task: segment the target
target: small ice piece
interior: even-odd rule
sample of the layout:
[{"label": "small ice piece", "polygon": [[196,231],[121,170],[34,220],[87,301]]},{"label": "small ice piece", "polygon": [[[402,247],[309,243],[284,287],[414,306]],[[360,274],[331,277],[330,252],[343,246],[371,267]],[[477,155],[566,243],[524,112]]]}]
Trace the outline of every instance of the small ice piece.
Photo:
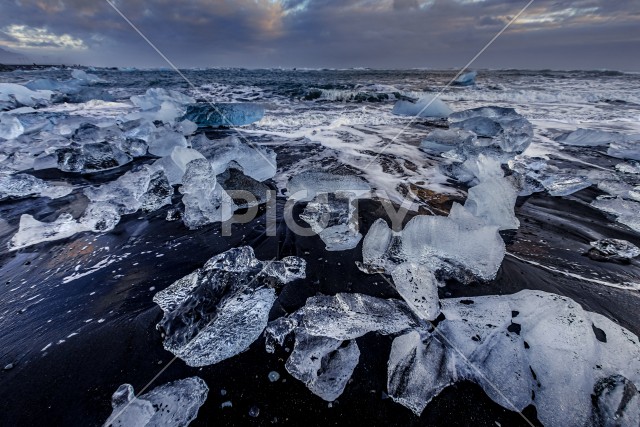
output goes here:
[{"label": "small ice piece", "polygon": [[637,213],[640,212],[640,203],[635,201],[627,200],[618,197],[600,196],[590,204],[591,206],[602,211],[617,217],[616,221],[627,226],[636,231],[640,232],[640,218]]},{"label": "small ice piece", "polygon": [[84,70],[74,69],[71,74],[74,79],[82,81],[84,83],[102,83],[107,82],[96,75],[87,73]]},{"label": "small ice piece", "polygon": [[11,198],[21,198],[37,196],[49,197],[53,199],[63,197],[69,194],[73,191],[73,187],[69,186],[58,186],[50,184],[29,174],[17,174],[12,176],[0,175],[0,200]]},{"label": "small ice piece", "polygon": [[475,71],[470,71],[461,75],[456,79],[454,80],[453,85],[456,86],[472,86],[476,84],[475,80],[477,76],[477,72]]},{"label": "small ice piece", "polygon": [[280,375],[279,373],[275,371],[271,371],[268,375],[268,378],[270,382],[276,382],[280,379]]},{"label": "small ice piece", "polygon": [[567,196],[587,188],[591,186],[592,184],[587,177],[577,176],[574,174],[559,174],[555,175],[549,175],[541,179],[540,181],[551,196]]},{"label": "small ice piece", "polygon": [[631,161],[620,163],[615,166],[616,170],[619,172],[629,174],[640,174],[640,163],[632,160]]},{"label": "small ice piece", "polygon": [[504,131],[503,127],[497,122],[486,117],[476,116],[478,117],[472,117],[459,122],[452,123],[451,127],[463,130],[463,131],[470,132],[480,137],[489,138],[497,137],[500,133]]},{"label": "small ice piece", "polygon": [[285,365],[286,370],[295,378],[303,382],[309,389],[313,393],[326,401],[331,402],[337,399],[343,392],[359,361],[360,351],[354,339],[347,342],[325,337],[311,336],[300,330],[296,334],[296,341],[292,352]]},{"label": "small ice piece", "polygon": [[243,247],[230,250],[212,258],[200,269],[184,277],[154,296],[154,301],[164,310],[164,316],[158,326],[164,338],[164,347],[183,360],[190,366],[197,367],[211,365],[234,356],[246,350],[262,333],[267,325],[269,313],[276,298],[275,287],[305,277],[305,263],[303,259],[289,257],[281,261],[267,263],[257,260],[251,247]]},{"label": "small ice piece", "polygon": [[171,185],[176,185],[182,183],[182,179],[186,171],[189,162],[196,159],[204,159],[204,156],[195,150],[183,147],[174,147],[170,155],[163,157],[153,164],[163,168]]},{"label": "small ice piece", "polygon": [[203,154],[206,158],[210,160],[216,175],[219,175],[232,166],[240,170],[246,175],[258,181],[262,182],[275,176],[277,171],[276,154],[273,150],[260,146],[250,142],[246,139],[242,140],[235,136],[231,136],[225,139],[213,141],[208,139],[203,133],[191,139],[192,148]]},{"label": "small ice piece", "polygon": [[175,147],[180,147],[185,148],[188,146],[186,138],[182,134],[166,128],[159,128],[150,134],[148,142],[148,152],[153,155],[160,157],[171,155],[172,152]]},{"label": "small ice piece", "polygon": [[403,100],[398,101],[394,106],[392,113],[396,115],[419,117],[432,117],[441,118],[449,116],[453,111],[441,100],[435,95],[427,94],[415,103],[409,101]]},{"label": "small ice piece", "polygon": [[136,398],[132,385],[122,384],[113,395],[112,400],[113,412],[104,424],[105,427],[119,426],[126,427],[159,427],[166,426],[187,427],[197,416],[199,409],[206,401],[209,389],[204,381],[198,377],[193,377],[175,381],[156,388]]},{"label": "small ice piece", "polygon": [[474,145],[477,138],[476,134],[462,130],[450,129],[436,129],[427,136],[421,143],[420,148],[423,150],[435,153],[441,153],[455,149],[463,145]]},{"label": "small ice piece", "polygon": [[610,144],[607,153],[609,156],[617,158],[624,159],[640,161],[640,149],[637,148],[640,143],[640,135],[626,135],[624,139]]},{"label": "small ice piece", "polygon": [[185,137],[194,134],[198,129],[198,125],[189,120],[183,120],[177,124],[176,129],[177,130],[182,133]]},{"label": "small ice piece", "polygon": [[12,115],[4,114],[0,114],[0,139],[10,140],[18,137],[24,133],[25,129],[23,125],[20,120]]},{"label": "small ice piece", "polygon": [[592,249],[590,251],[595,251],[598,256],[605,259],[609,259],[628,260],[640,256],[640,248],[625,240],[613,239],[603,239],[597,241],[591,242]]},{"label": "small ice piece", "polygon": [[613,142],[624,140],[624,135],[618,133],[595,130],[581,128],[558,139],[561,143],[568,145],[587,147],[605,146]]},{"label": "small ice piece", "polygon": [[49,90],[31,90],[24,86],[12,83],[0,83],[0,110],[3,104],[10,106],[10,109],[26,106],[32,107],[40,105],[44,105],[48,104],[53,94],[53,92]]},{"label": "small ice piece", "polygon": [[47,223],[38,221],[30,215],[24,213],[21,217],[18,231],[12,238],[9,243],[9,250],[15,250],[34,245],[43,242],[54,241],[67,238],[79,233],[89,231],[102,233],[112,230],[120,220],[120,215],[115,207],[109,204],[103,204],[99,203],[89,205],[82,217],[77,220],[67,213],[61,214],[55,221]]},{"label": "small ice piece", "polygon": [[194,123],[200,128],[209,127],[229,127],[249,125],[262,119],[265,113],[265,109],[263,105],[251,103],[199,103],[187,106],[187,111],[184,118]]},{"label": "small ice piece", "polygon": [[170,102],[179,105],[184,105],[194,103],[195,99],[176,91],[159,88],[152,88],[147,90],[144,95],[131,96],[132,103],[144,111],[159,109],[164,102]]},{"label": "small ice piece", "polygon": [[192,230],[211,223],[228,221],[232,216],[236,208],[233,200],[217,182],[215,173],[209,161],[205,159],[196,159],[189,162],[182,180],[183,185],[179,188],[183,196],[183,203],[185,207],[183,218],[185,225]]}]

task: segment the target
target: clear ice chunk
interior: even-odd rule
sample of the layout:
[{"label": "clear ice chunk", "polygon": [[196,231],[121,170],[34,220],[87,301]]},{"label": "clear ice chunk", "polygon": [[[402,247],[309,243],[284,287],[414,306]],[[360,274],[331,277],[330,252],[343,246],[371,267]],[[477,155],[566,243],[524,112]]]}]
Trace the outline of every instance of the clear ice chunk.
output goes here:
[{"label": "clear ice chunk", "polygon": [[624,259],[631,259],[640,256],[640,248],[625,240],[615,239],[604,239],[596,241],[590,243],[593,249],[598,252],[598,254],[605,258]]},{"label": "clear ice chunk", "polygon": [[263,105],[251,103],[217,103],[213,104],[207,103],[200,103],[188,106],[184,118],[194,123],[200,128],[207,127],[229,127],[249,125],[262,119],[265,113],[265,109]]},{"label": "clear ice chunk", "polygon": [[541,177],[540,181],[551,196],[567,196],[587,188],[592,185],[591,181],[586,177],[578,176],[574,174],[560,174],[552,175]]},{"label": "clear ice chunk", "polygon": [[144,95],[131,96],[131,102],[142,110],[147,111],[161,108],[163,103],[168,102],[180,105],[190,104],[196,102],[193,98],[176,91],[159,88],[152,88],[147,90]]},{"label": "clear ice chunk", "polygon": [[477,139],[477,135],[473,133],[462,130],[452,129],[436,129],[429,134],[421,143],[420,148],[426,151],[436,153],[441,153],[455,149],[461,146],[473,146]]},{"label": "clear ice chunk", "polygon": [[341,175],[324,172],[303,172],[292,177],[287,185],[287,192],[292,199],[303,201],[310,201],[320,194],[339,194],[348,195],[354,199],[368,196],[371,190],[370,185],[363,179],[357,176],[351,175]]},{"label": "clear ice chunk", "polygon": [[104,427],[163,427],[167,426],[184,427],[188,426],[197,416],[199,409],[206,401],[209,389],[204,381],[198,377],[192,377],[186,379],[174,381],[155,388],[139,397],[135,396],[133,387],[128,384],[121,385],[113,395],[112,400],[113,412],[104,424]]},{"label": "clear ice chunk", "polygon": [[452,112],[448,105],[437,97],[438,96],[427,94],[415,103],[410,101],[404,100],[397,101],[393,109],[392,114],[403,116],[424,117],[430,117],[443,118],[449,116]]},{"label": "clear ice chunk", "polygon": [[52,185],[40,179],[28,174],[18,174],[14,175],[0,175],[0,200],[9,199],[14,199],[38,196],[54,199],[66,196],[73,191],[73,187],[64,185]]},{"label": "clear ice chunk", "polygon": [[31,107],[48,104],[53,94],[53,91],[43,90],[32,90],[22,85],[11,83],[0,83],[0,110],[3,105],[9,106],[5,109],[12,109],[25,106]]},{"label": "clear ice chunk", "polygon": [[635,201],[623,199],[619,197],[600,196],[590,204],[591,206],[602,211],[617,217],[616,221],[627,226],[636,231],[640,232],[640,218],[637,213],[640,212],[640,203]]},{"label": "clear ice chunk", "polygon": [[164,169],[167,177],[171,185],[182,184],[182,179],[186,171],[188,163],[193,160],[200,159],[204,159],[204,156],[195,150],[183,147],[174,147],[174,148],[170,155],[164,157],[156,161],[154,164]]},{"label": "clear ice chunk", "polygon": [[201,153],[210,160],[216,175],[221,174],[232,165],[240,170],[247,176],[261,182],[274,177],[277,171],[276,154],[273,150],[251,143],[247,140],[241,140],[235,136],[231,136],[222,140],[211,141],[203,133],[191,139],[192,147]]},{"label": "clear ice chunk", "polygon": [[23,125],[20,120],[16,117],[12,115],[4,114],[0,114],[0,139],[10,140],[18,137],[24,133],[25,129]]},{"label": "clear ice chunk", "polygon": [[453,85],[456,86],[472,86],[476,84],[475,80],[477,76],[477,72],[475,71],[470,71],[461,75],[456,79],[454,80]]},{"label": "clear ice chunk", "polygon": [[206,159],[196,159],[189,162],[182,180],[180,191],[184,196],[182,200],[185,207],[183,221],[188,228],[195,229],[216,222],[223,222],[229,220],[237,208],[232,199],[222,187],[217,183],[216,174],[210,162]]},{"label": "clear ice chunk", "polygon": [[234,356],[246,350],[262,333],[267,325],[269,313],[276,298],[275,286],[281,286],[285,283],[305,277],[305,261],[298,258],[286,258],[282,261],[269,263],[256,260],[252,247],[243,247],[230,250],[209,260],[203,268],[195,271],[154,296],[154,301],[164,310],[164,316],[158,326],[164,337],[164,347],[183,360],[190,366],[197,367],[211,365]]},{"label": "clear ice chunk", "polygon": [[638,147],[640,143],[640,135],[627,135],[624,140],[611,143],[608,149],[607,154],[612,157],[623,159],[633,160],[640,161],[640,150]]},{"label": "clear ice chunk", "polygon": [[157,129],[149,135],[148,144],[148,152],[153,155],[160,157],[170,156],[175,147],[179,147],[186,148],[188,145],[186,138],[180,133],[167,128],[162,127]]}]

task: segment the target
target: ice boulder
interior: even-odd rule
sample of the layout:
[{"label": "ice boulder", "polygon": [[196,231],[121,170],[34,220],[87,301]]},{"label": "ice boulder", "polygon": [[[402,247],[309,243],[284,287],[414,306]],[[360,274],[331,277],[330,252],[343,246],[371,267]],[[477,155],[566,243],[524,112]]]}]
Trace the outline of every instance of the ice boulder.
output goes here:
[{"label": "ice boulder", "polygon": [[161,427],[165,426],[186,427],[196,418],[200,407],[205,403],[209,389],[204,381],[198,377],[193,377],[182,380],[174,381],[155,388],[148,392],[136,397],[132,386],[128,384],[121,385],[112,396],[112,404],[113,412],[105,422],[103,427]]},{"label": "ice boulder", "polygon": [[164,310],[164,316],[158,326],[164,337],[164,347],[193,367],[212,365],[243,352],[260,336],[267,325],[269,313],[276,298],[276,289],[294,280],[304,278],[306,265],[303,259],[289,256],[281,261],[264,262],[257,260],[251,247],[234,248],[212,258],[201,268],[179,280],[154,296],[154,301]]},{"label": "ice boulder", "polygon": [[186,226],[192,230],[214,222],[223,222],[229,220],[237,208],[232,199],[221,186],[217,183],[216,174],[209,161],[203,158],[199,158],[189,162],[182,180],[180,191],[183,195],[183,201],[185,208],[183,219]]},{"label": "ice boulder", "polygon": [[74,219],[70,214],[66,213],[60,214],[56,220],[52,222],[40,222],[27,213],[21,216],[18,232],[12,238],[9,243],[9,250],[15,250],[41,243],[65,239],[82,232],[92,232],[103,233],[112,230],[120,222],[120,215],[116,207],[110,204],[95,203],[89,205],[82,216],[78,219]]},{"label": "ice boulder", "polygon": [[625,261],[640,256],[640,248],[625,240],[615,239],[604,239],[596,241],[590,243],[592,247],[587,254],[593,259],[600,260],[618,260]]},{"label": "ice boulder", "polygon": [[20,120],[16,117],[12,115],[4,114],[0,114],[0,139],[10,140],[18,137],[24,133],[25,129],[23,125]]},{"label": "ice boulder", "polygon": [[477,72],[475,71],[470,71],[460,75],[459,77],[454,80],[452,84],[455,86],[471,86],[475,85],[475,80],[477,76]]},{"label": "ice boulder", "polygon": [[246,175],[258,181],[262,182],[275,176],[277,169],[276,154],[273,150],[260,146],[245,139],[241,140],[238,136],[231,136],[221,140],[211,141],[203,133],[190,140],[192,147],[204,155],[210,161],[216,175],[221,174],[231,166],[242,171]]},{"label": "ice boulder", "polygon": [[453,111],[441,100],[435,95],[427,94],[415,103],[404,100],[397,101],[392,112],[393,114],[402,116],[425,117],[443,118],[449,116]]},{"label": "ice boulder", "polygon": [[252,103],[200,103],[188,106],[184,118],[194,123],[200,128],[211,127],[229,127],[249,125],[262,119],[265,113],[265,109],[263,105]]}]

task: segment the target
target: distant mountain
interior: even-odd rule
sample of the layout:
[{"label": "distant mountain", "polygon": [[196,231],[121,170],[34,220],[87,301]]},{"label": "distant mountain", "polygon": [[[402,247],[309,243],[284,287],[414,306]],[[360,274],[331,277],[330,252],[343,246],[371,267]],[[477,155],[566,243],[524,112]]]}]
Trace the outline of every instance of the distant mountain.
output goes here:
[{"label": "distant mountain", "polygon": [[16,65],[19,64],[29,64],[33,62],[25,55],[0,48],[0,64]]}]

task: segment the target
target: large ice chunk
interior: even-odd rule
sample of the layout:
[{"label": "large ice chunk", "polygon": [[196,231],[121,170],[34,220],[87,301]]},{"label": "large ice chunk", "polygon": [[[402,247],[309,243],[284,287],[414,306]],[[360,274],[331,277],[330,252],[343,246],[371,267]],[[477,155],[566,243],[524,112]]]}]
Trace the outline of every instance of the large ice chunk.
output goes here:
[{"label": "large ice chunk", "polygon": [[186,226],[191,229],[195,229],[211,223],[227,221],[232,217],[236,207],[232,199],[217,182],[214,170],[210,162],[205,159],[196,159],[189,162],[182,180],[183,185],[179,188],[183,196],[183,201],[185,208],[183,219]]},{"label": "large ice chunk", "polygon": [[183,360],[190,366],[204,366],[214,364],[243,352],[257,339],[266,327],[270,310],[276,298],[275,288],[294,280],[305,277],[305,261],[295,257],[289,257],[277,262],[262,262],[256,259],[252,247],[243,247],[230,250],[212,258],[200,269],[177,281],[168,288],[155,295],[154,300],[163,310],[165,314],[158,326],[164,337],[164,347]]},{"label": "large ice chunk", "polygon": [[477,76],[477,72],[475,71],[470,71],[461,75],[456,79],[454,80],[453,85],[456,86],[471,86],[475,85],[475,80]]},{"label": "large ice chunk", "polygon": [[265,113],[265,109],[263,105],[252,103],[200,103],[188,106],[184,118],[194,123],[200,127],[229,127],[249,125],[262,119]]},{"label": "large ice chunk", "polygon": [[0,83],[0,109],[8,110],[24,106],[28,106],[32,107],[40,105],[46,105],[50,100],[53,93],[52,91],[44,90],[31,90],[24,86],[12,83]]},{"label": "large ice chunk", "polygon": [[456,381],[469,380],[478,383],[492,400],[509,409],[520,411],[532,404],[536,406],[538,419],[545,425],[591,425],[592,417],[606,417],[608,425],[616,419],[633,420],[638,417],[637,387],[640,382],[640,345],[638,337],[603,316],[585,311],[575,302],[567,298],[538,291],[527,290],[514,295],[442,300],[444,318],[429,336],[411,332],[396,339],[392,347],[388,368],[388,384],[390,396],[419,415],[430,400],[449,384]]},{"label": "large ice chunk", "polygon": [[113,412],[104,424],[104,427],[162,427],[166,426],[185,427],[196,419],[199,409],[206,401],[209,389],[204,381],[198,377],[192,377],[183,380],[179,380],[162,385],[140,396],[136,397],[132,386],[128,384],[121,385],[113,395],[112,400]]},{"label": "large ice chunk", "polygon": [[239,169],[246,175],[258,181],[262,182],[275,176],[277,169],[276,154],[273,150],[254,144],[247,140],[242,140],[235,136],[231,136],[222,140],[213,141],[208,139],[203,133],[191,139],[191,143],[193,148],[203,154],[206,158],[210,160],[216,175],[223,173],[231,165]]},{"label": "large ice chunk", "polygon": [[37,220],[31,215],[25,214],[21,216],[18,232],[12,238],[9,243],[9,250],[15,250],[43,242],[53,241],[67,238],[79,233],[89,231],[103,233],[111,230],[120,222],[120,214],[115,206],[108,204],[97,203],[88,205],[83,216],[78,219],[74,219],[70,214],[66,213],[60,214],[58,218],[52,222],[41,222]]},{"label": "large ice chunk", "polygon": [[427,94],[415,103],[405,100],[401,100],[396,103],[393,109],[392,113],[396,115],[419,117],[432,117],[441,118],[449,116],[453,111],[441,100],[435,95]]}]

